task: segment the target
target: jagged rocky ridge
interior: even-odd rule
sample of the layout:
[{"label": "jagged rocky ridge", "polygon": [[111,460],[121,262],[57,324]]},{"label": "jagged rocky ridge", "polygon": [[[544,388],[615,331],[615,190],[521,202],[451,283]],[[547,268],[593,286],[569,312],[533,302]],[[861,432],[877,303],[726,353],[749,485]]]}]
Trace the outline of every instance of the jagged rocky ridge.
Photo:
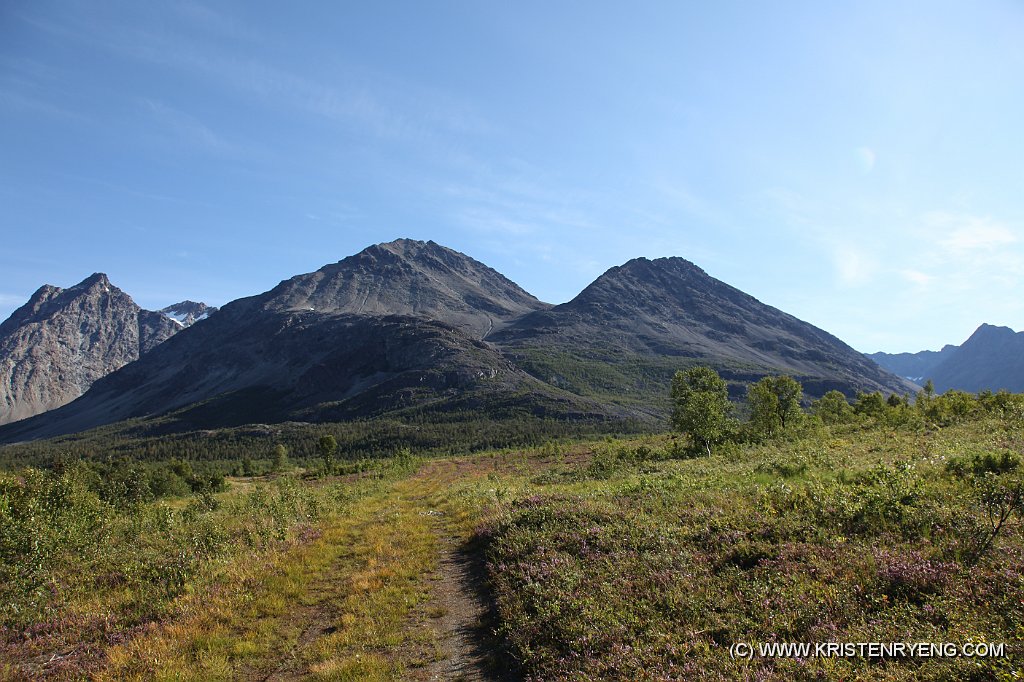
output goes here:
[{"label": "jagged rocky ridge", "polygon": [[663,419],[668,381],[675,369],[703,361],[726,371],[738,393],[744,382],[777,371],[798,375],[815,395],[830,389],[905,392],[914,387],[883,370],[833,337],[712,278],[684,259],[634,260],[603,275],[575,299],[558,307],[543,303],[494,270],[464,255],[431,242],[399,240],[374,246],[334,264],[285,281],[264,294],[231,302],[203,323],[184,330],[136,362],[99,381],[79,400],[51,413],[0,429],[0,440],[10,441],[69,433],[133,417],[163,416],[182,428],[209,428],[254,422],[321,421],[467,410],[497,418],[528,414],[566,419]]},{"label": "jagged rocky ridge", "polygon": [[61,406],[79,397],[98,379],[134,361],[177,332],[182,327],[159,313],[142,309],[125,293],[110,283],[106,275],[97,273],[68,289],[45,285],[35,292],[26,303],[0,325],[0,424],[20,420]]}]

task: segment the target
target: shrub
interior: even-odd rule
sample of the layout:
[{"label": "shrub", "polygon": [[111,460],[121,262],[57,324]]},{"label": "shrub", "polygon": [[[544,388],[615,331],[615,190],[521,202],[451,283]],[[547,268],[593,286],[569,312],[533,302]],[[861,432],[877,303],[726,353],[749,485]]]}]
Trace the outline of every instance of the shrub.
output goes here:
[{"label": "shrub", "polygon": [[826,393],[819,399],[812,404],[811,409],[812,414],[816,415],[826,424],[837,424],[849,422],[852,417],[853,411],[844,394],[837,390],[833,390]]},{"label": "shrub", "polygon": [[947,462],[946,467],[948,472],[962,478],[970,476],[983,476],[988,473],[995,474],[1002,474],[1017,470],[1020,464],[1020,457],[1007,450],[999,453],[987,452],[976,454],[970,457],[954,457]]}]

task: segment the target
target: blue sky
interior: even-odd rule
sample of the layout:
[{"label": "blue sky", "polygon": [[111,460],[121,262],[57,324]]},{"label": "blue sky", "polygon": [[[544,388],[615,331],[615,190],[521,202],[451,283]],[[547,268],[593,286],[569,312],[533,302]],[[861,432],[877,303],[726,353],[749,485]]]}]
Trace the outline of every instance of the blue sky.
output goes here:
[{"label": "blue sky", "polygon": [[5,318],[44,282],[67,287],[100,270],[145,307],[156,308],[187,298],[218,304],[269,289],[279,281],[399,236],[434,240],[484,261],[549,303],[568,300],[602,272],[633,257],[682,256],[759,299],[830,331],[862,351],[920,350],[963,341],[981,322],[1024,328],[1024,6],[1017,2],[697,3],[517,2],[88,2],[0,2],[0,318]]}]

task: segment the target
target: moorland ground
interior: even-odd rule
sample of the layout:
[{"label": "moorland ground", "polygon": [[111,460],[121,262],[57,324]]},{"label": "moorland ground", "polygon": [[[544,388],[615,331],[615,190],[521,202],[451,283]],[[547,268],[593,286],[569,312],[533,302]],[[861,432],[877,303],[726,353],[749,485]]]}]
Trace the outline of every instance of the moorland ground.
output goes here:
[{"label": "moorland ground", "polygon": [[[869,400],[840,415],[809,415],[781,434],[732,438],[702,457],[681,434],[551,440],[540,447],[503,449],[452,458],[418,458],[407,451],[370,461],[334,463],[331,474],[290,468],[229,479],[225,490],[192,474],[193,489],[155,495],[132,482],[78,463],[9,471],[0,480],[1,617],[0,676],[4,679],[532,679],[856,679],[1011,680],[1021,676],[1024,611],[1024,563],[1020,458],[1024,443],[1024,403],[1017,397],[948,395],[913,404]],[[737,642],[912,642],[1005,644],[1001,657],[731,658],[729,648]]]}]

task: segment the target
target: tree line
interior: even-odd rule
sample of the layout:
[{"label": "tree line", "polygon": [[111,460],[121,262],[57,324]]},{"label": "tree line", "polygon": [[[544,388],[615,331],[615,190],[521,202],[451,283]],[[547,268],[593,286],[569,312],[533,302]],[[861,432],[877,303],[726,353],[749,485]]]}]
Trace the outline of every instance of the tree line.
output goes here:
[{"label": "tree line", "polygon": [[690,436],[692,454],[711,455],[714,447],[729,442],[749,442],[795,435],[808,426],[847,423],[859,420],[872,420],[894,426],[946,426],[981,412],[1019,417],[1024,416],[1024,394],[984,391],[975,395],[955,389],[936,395],[931,381],[912,399],[907,395],[892,394],[887,397],[879,392],[860,392],[852,403],[838,390],[830,391],[804,409],[803,388],[799,381],[787,375],[766,376],[747,387],[745,408],[748,416],[744,421],[736,417],[737,407],[730,401],[726,382],[712,367],[696,366],[676,373],[671,384],[671,424],[674,429]]}]

